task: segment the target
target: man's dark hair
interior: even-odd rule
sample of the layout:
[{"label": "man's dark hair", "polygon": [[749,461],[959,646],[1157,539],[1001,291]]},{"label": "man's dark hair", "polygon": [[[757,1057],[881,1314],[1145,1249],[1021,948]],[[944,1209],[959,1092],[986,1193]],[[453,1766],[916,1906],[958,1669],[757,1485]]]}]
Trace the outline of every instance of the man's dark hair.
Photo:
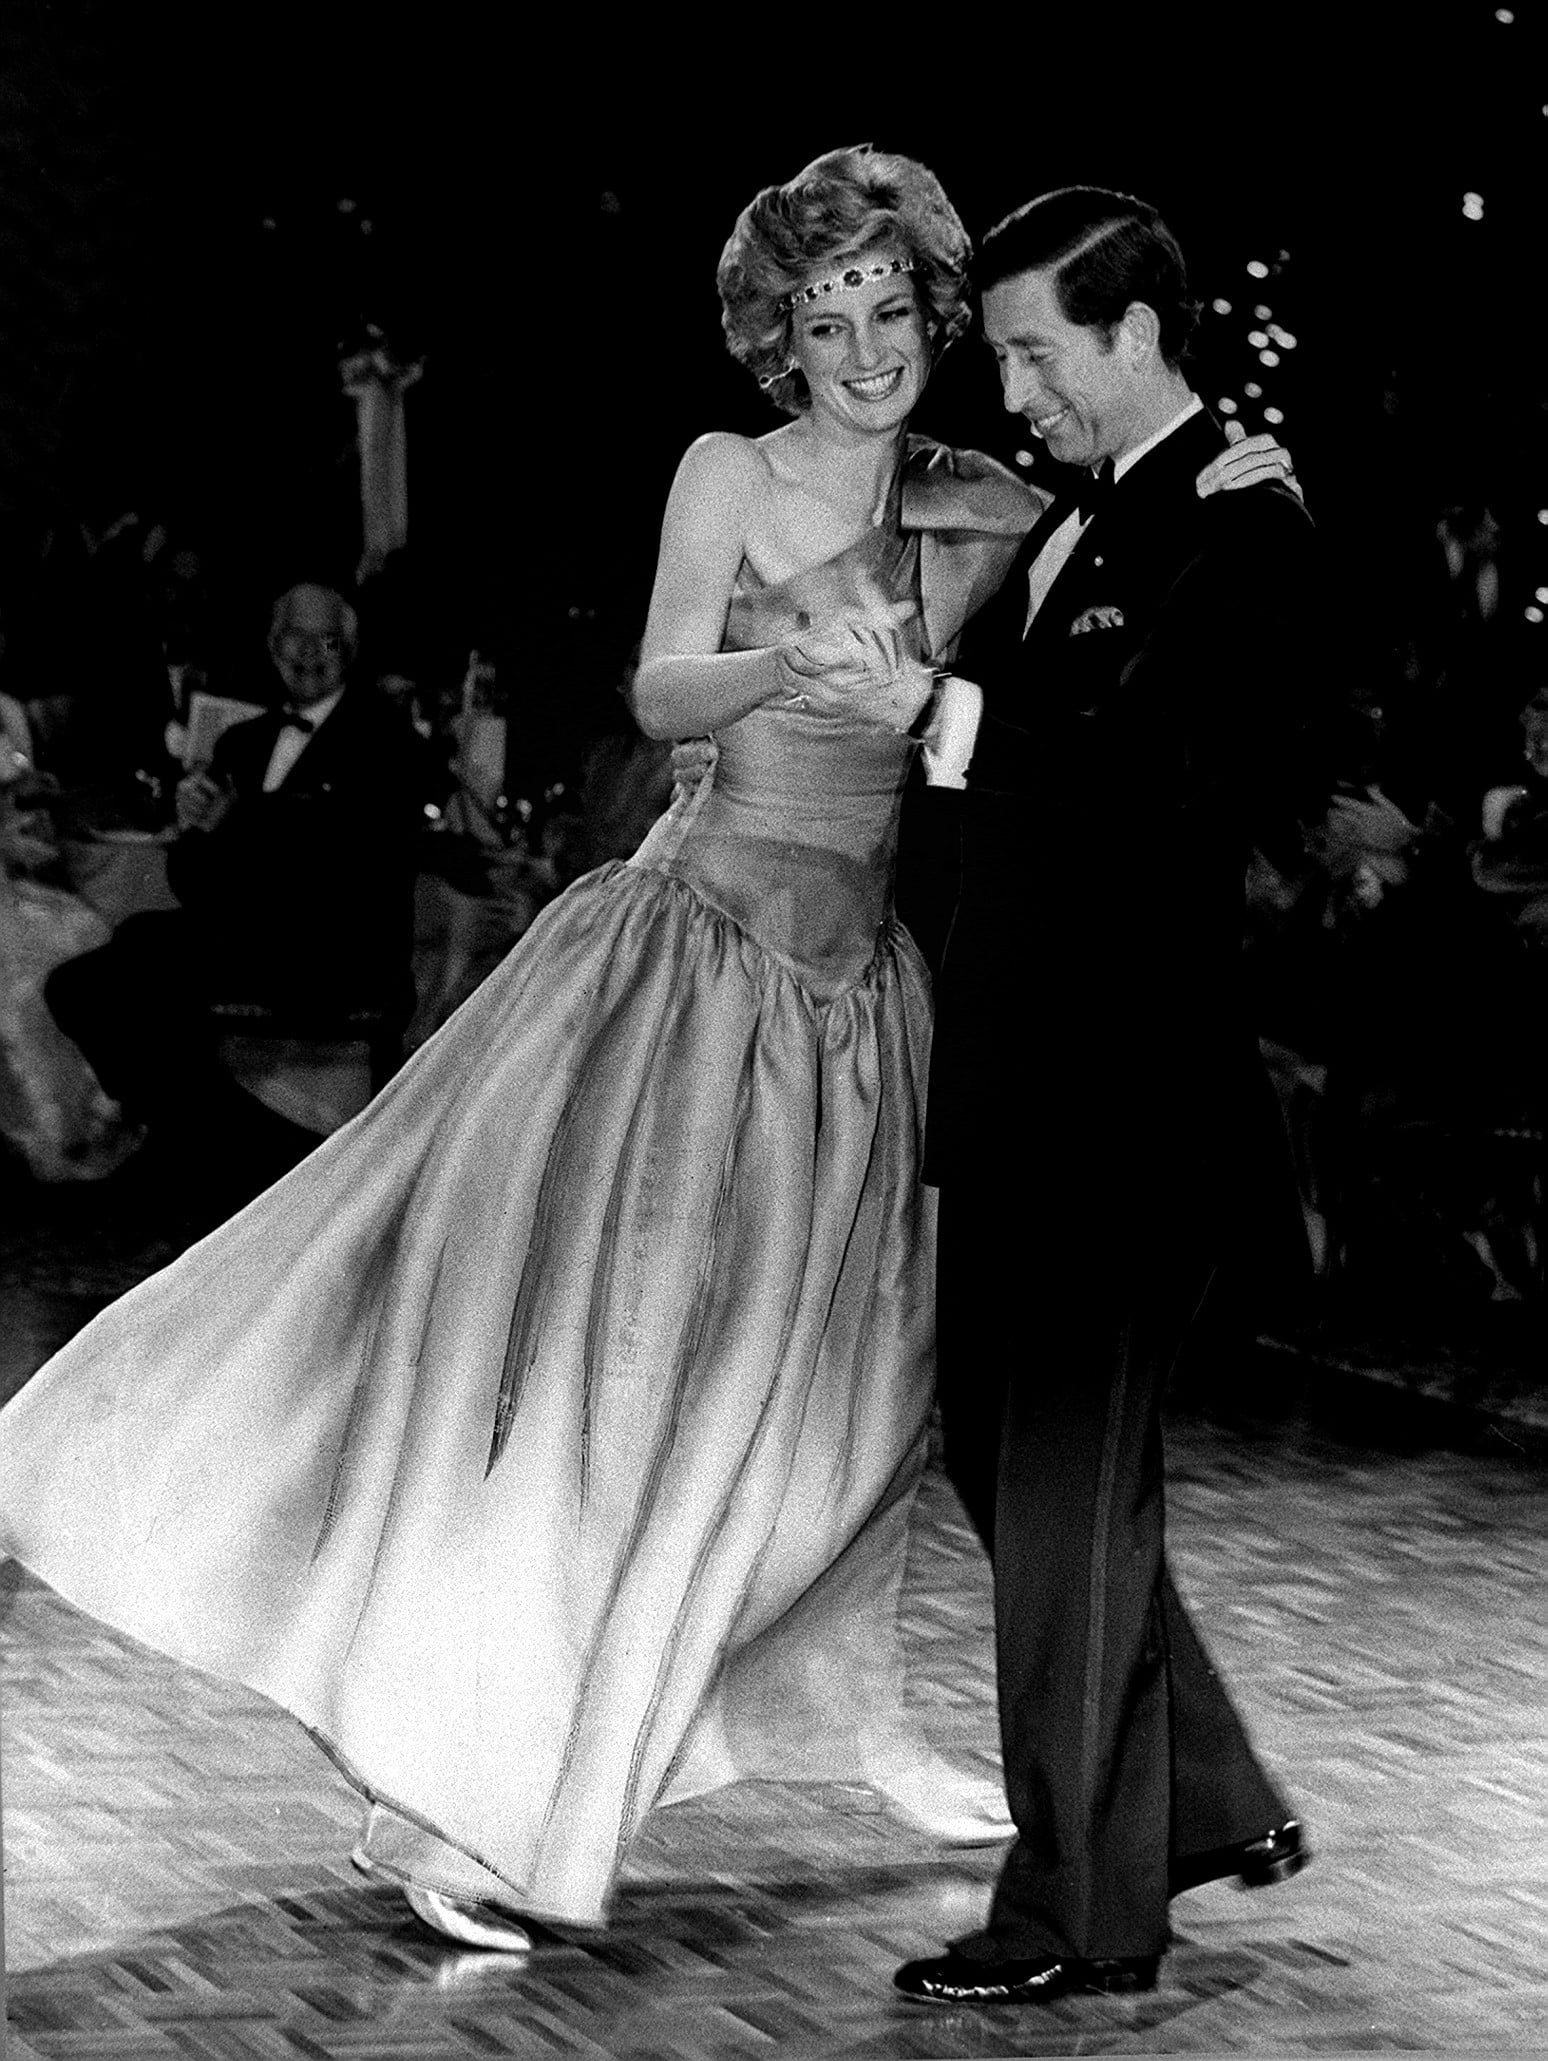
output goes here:
[{"label": "man's dark hair", "polygon": [[1160,348],[1163,359],[1175,368],[1184,356],[1198,320],[1199,305],[1189,299],[1185,263],[1177,242],[1155,208],[1133,196],[1100,188],[1077,186],[1056,190],[1029,202],[999,222],[985,237],[973,268],[974,285],[979,294],[1013,276],[1036,270],[1053,270],[1061,310],[1071,323],[1102,329],[1109,342],[1130,303],[1140,301],[1153,308],[1160,319]]}]

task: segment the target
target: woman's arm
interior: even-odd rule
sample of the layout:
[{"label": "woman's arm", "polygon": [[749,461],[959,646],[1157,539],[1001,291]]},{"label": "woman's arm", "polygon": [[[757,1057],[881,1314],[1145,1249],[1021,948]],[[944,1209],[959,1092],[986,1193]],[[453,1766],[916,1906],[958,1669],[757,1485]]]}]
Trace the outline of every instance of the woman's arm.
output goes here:
[{"label": "woman's arm", "polygon": [[849,614],[809,628],[773,647],[738,653],[720,651],[730,599],[742,558],[749,519],[765,486],[762,461],[743,438],[714,434],[692,445],[678,472],[668,504],[652,602],[633,690],[634,714],[647,736],[674,739],[699,736],[729,724],[767,701],[787,701],[814,711],[902,728],[895,703],[921,669],[904,655],[900,632],[913,606],[868,596]]},{"label": "woman's arm", "polygon": [[732,722],[769,699],[784,697],[790,690],[773,649],[725,654],[720,648],[750,517],[765,487],[763,460],[744,438],[720,432],[697,439],[681,461],[667,504],[653,592],[632,698],[635,717],[648,737],[671,739],[699,736]]}]

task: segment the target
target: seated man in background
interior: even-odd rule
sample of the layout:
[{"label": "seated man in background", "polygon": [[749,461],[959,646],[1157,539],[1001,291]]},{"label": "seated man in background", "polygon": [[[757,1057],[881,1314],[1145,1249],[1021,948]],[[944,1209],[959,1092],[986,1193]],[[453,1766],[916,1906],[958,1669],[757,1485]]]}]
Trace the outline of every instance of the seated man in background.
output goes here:
[{"label": "seated man in background", "polygon": [[[230,1030],[265,1022],[285,1034],[338,1037],[367,1024],[379,1050],[389,1050],[411,1012],[412,899],[417,833],[423,810],[422,744],[404,713],[366,686],[351,687],[346,676],[359,637],[355,613],[340,594],[319,585],[299,585],[279,597],[267,644],[286,696],[283,706],[226,730],[207,768],[192,770],[177,788],[178,836],[168,855],[168,881],[182,908],[131,915],[106,946],[56,969],[45,991],[54,1018],[87,1053],[105,1086],[157,1135],[207,1142],[211,1116],[256,1127],[281,1143],[281,1130],[235,1089],[217,1060],[218,1040]],[[292,1139],[291,1158],[315,1139]]]}]

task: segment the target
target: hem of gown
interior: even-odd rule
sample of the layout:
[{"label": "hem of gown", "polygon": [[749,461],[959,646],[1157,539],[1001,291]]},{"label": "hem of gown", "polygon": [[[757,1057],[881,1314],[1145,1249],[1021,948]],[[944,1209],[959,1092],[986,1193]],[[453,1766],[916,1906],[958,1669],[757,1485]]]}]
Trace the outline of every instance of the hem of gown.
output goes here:
[{"label": "hem of gown", "polygon": [[569,1927],[604,1928],[609,1907],[605,1901],[580,1909],[561,1910],[542,1902],[475,1849],[451,1837],[431,1819],[367,1781],[344,1752],[323,1729],[280,1702],[339,1773],[372,1809],[390,1813],[417,1834],[430,1838],[502,1885],[509,1895],[502,1899],[448,1872],[438,1879],[377,1857],[368,1847],[369,1831],[362,1844],[371,1871],[404,1886],[412,1884],[440,1894],[497,1906],[508,1914]]},{"label": "hem of gown", "polygon": [[[543,1899],[472,1846],[447,1834],[432,1818],[370,1781],[320,1722],[262,1678],[262,1669],[221,1668],[190,1656],[96,1612],[19,1554],[0,1555],[0,1566],[7,1557],[69,1607],[134,1645],[213,1680],[255,1694],[293,1720],[369,1809],[386,1811],[414,1833],[432,1840],[504,1888],[503,1898],[450,1869],[443,1873],[400,1866],[369,1851],[369,1832],[355,1848],[371,1863],[368,1871],[402,1886],[412,1884],[446,1895],[493,1904],[510,1914],[568,1928],[604,1929],[610,1920],[613,1883],[602,1897],[563,1909]],[[805,1787],[814,1779],[847,1787],[868,1787],[886,1802],[893,1800],[884,1770],[873,1763],[857,1767],[854,1772],[814,1778],[739,1770],[675,1795],[664,1796],[663,1808],[746,1781]],[[921,1725],[918,1742],[929,1751]]]},{"label": "hem of gown", "polygon": [[[521,1884],[472,1847],[448,1835],[434,1820],[393,1796],[365,1777],[323,1725],[265,1681],[260,1668],[225,1668],[189,1656],[172,1644],[149,1637],[118,1620],[106,1617],[72,1595],[69,1589],[17,1553],[0,1551],[0,1567],[9,1559],[73,1610],[135,1646],[210,1679],[255,1694],[294,1721],[367,1806],[384,1809],[468,1861],[503,1885],[527,1916],[572,1926],[602,1926],[606,1921],[606,1903],[600,1902],[581,1909],[563,1911],[530,1899]],[[448,1879],[439,1882],[423,1881],[422,1886],[453,1895],[479,1894]],[[380,1870],[406,1882],[420,1879],[379,1863]]]}]

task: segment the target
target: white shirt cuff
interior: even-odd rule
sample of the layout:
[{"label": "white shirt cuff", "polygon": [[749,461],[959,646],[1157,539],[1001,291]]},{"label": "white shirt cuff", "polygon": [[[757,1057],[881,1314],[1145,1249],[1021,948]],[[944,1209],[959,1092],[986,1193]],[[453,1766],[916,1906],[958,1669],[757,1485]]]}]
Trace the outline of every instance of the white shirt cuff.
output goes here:
[{"label": "white shirt cuff", "polygon": [[983,692],[975,683],[950,675],[940,682],[938,707],[924,739],[923,754],[927,785],[963,789],[967,786],[967,771],[976,742],[983,706]]}]

